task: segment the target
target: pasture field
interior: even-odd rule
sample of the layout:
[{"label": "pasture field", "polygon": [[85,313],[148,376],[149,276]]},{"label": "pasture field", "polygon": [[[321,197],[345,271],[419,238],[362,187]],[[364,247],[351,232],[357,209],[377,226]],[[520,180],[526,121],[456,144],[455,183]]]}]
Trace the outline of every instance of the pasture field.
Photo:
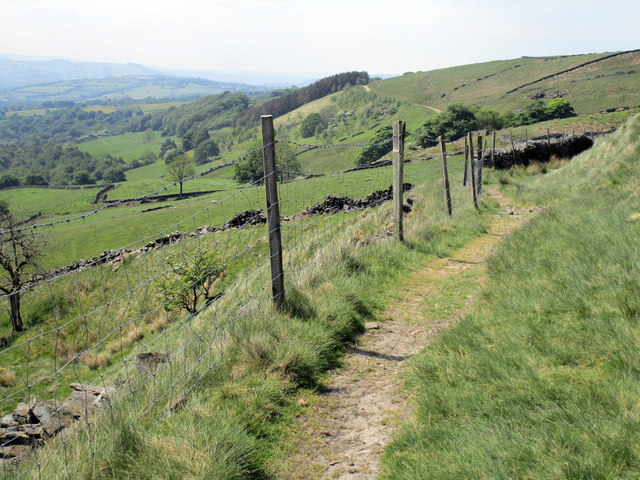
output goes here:
[{"label": "pasture field", "polygon": [[[629,52],[616,57],[605,59],[609,53],[553,57],[529,57],[461,66],[425,72],[407,73],[402,76],[371,83],[370,89],[385,95],[418,104],[427,105],[442,109],[452,102],[459,102],[493,108],[502,112],[522,108],[536,94],[548,99],[559,95],[569,99],[578,114],[593,114],[608,108],[635,107],[640,104],[636,88],[640,74],[640,52]],[[507,92],[538,79],[558,73],[597,59],[604,59],[598,62],[517,90],[511,94]]]},{"label": "pasture field", "polygon": [[158,156],[162,144],[166,139],[160,136],[160,132],[154,132],[155,136],[150,143],[145,143],[143,138],[144,132],[137,133],[127,133],[119,135],[104,137],[89,141],[76,144],[79,149],[92,155],[97,155],[110,154],[117,157],[122,157],[125,162],[129,162],[140,157],[145,152],[150,151]]},{"label": "pasture field", "polygon": [[20,188],[0,191],[0,200],[7,201],[11,209],[20,212],[28,217],[40,213],[44,215],[69,214],[83,212],[95,207],[92,203],[100,189],[98,188],[76,190],[72,189]]}]

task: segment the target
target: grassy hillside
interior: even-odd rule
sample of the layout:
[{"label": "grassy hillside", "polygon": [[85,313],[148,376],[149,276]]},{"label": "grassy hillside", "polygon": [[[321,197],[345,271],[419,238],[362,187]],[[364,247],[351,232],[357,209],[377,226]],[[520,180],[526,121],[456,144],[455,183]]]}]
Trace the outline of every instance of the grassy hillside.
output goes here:
[{"label": "grassy hillside", "polygon": [[416,398],[417,416],[387,450],[384,479],[467,478],[637,478],[640,471],[640,415],[637,408],[640,397],[640,337],[638,292],[640,255],[636,242],[640,234],[639,163],[640,116],[635,117],[616,133],[554,173],[541,176],[500,177],[516,201],[543,203],[551,206],[504,242],[489,263],[489,281],[481,305],[429,346],[414,363],[409,384]]},{"label": "grassy hillside", "polygon": [[[640,105],[640,99],[637,87],[640,80],[640,52],[634,51],[608,58],[611,53],[535,58],[531,57],[467,65],[424,72],[408,73],[400,77],[374,82],[370,86],[372,90],[400,99],[441,109],[453,102],[459,102],[494,108],[503,111],[518,109],[535,98],[552,98],[557,95],[569,100],[579,114],[592,114],[608,108],[633,107]],[[524,85],[549,76],[552,78],[526,86]]]}]

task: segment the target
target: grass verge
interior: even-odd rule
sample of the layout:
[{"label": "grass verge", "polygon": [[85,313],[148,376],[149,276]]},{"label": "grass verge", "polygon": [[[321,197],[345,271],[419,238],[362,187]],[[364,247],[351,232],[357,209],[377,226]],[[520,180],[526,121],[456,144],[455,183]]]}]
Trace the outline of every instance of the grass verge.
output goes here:
[{"label": "grass verge", "polygon": [[640,468],[640,376],[640,324],[637,317],[640,311],[640,251],[636,244],[640,232],[638,186],[638,138],[640,134],[640,117],[636,117],[610,138],[600,141],[593,149],[549,175],[522,175],[506,185],[506,190],[523,198],[540,200],[554,205],[505,240],[488,264],[490,281],[479,309],[448,330],[416,360],[409,383],[415,394],[417,409],[414,423],[407,426],[385,453],[383,479],[472,478],[637,478]]}]

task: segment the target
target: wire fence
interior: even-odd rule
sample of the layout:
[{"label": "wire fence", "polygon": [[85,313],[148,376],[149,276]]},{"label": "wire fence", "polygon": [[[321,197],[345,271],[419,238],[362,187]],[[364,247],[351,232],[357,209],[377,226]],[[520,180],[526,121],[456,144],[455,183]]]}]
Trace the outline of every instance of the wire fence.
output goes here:
[{"label": "wire fence", "polygon": [[[114,250],[97,260],[53,275],[0,296],[7,312],[11,312],[12,298],[21,298],[21,311],[28,328],[5,339],[0,349],[0,478],[70,478],[81,471],[90,471],[108,438],[100,433],[126,414],[159,422],[181,405],[203,378],[215,371],[239,323],[259,312],[269,312],[272,308],[270,236],[265,183],[274,172],[261,177],[161,231]],[[283,170],[277,173],[284,276],[288,285],[303,285],[310,271],[343,252],[386,241],[393,237],[393,169],[388,161],[358,168],[315,175]],[[394,194],[401,195],[403,216],[414,225],[436,224],[448,218],[442,156],[411,159],[404,164],[403,190]],[[473,206],[474,191],[464,181],[468,163],[458,147],[452,145],[453,154],[446,156],[450,196],[454,216]],[[316,149],[349,148],[354,151],[373,144],[314,145],[287,143],[308,156]],[[18,231],[24,233],[54,225],[50,223],[29,225],[0,231],[5,241]],[[270,142],[224,165],[232,165],[273,146]],[[12,316],[5,312],[0,318],[3,331],[11,328]],[[481,183],[482,162],[474,162],[473,175]],[[93,215],[93,211],[65,221],[70,222]]]}]

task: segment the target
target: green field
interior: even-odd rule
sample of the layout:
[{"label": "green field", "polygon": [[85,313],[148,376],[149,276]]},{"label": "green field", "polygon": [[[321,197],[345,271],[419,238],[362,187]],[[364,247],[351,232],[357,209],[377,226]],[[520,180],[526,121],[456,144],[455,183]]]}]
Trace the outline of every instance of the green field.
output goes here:
[{"label": "green field", "polygon": [[125,162],[129,162],[140,157],[144,153],[149,151],[157,155],[159,154],[161,145],[166,139],[160,136],[160,132],[154,132],[155,137],[150,143],[146,143],[143,138],[144,134],[142,131],[138,133],[129,133],[101,138],[77,144],[77,146],[80,150],[94,155],[109,154],[118,157],[122,157]]},{"label": "green field", "polygon": [[461,66],[425,72],[407,73],[400,77],[374,82],[370,86],[371,90],[414,103],[427,105],[442,109],[452,102],[459,102],[493,108],[503,112],[521,108],[537,94],[549,99],[558,96],[568,98],[578,114],[592,114],[608,108],[635,107],[640,104],[637,87],[640,71],[637,66],[640,62],[640,52],[631,52],[623,55],[604,60],[523,88],[511,93],[506,93],[524,84],[611,55],[607,53],[570,56],[546,57],[529,57]]}]

